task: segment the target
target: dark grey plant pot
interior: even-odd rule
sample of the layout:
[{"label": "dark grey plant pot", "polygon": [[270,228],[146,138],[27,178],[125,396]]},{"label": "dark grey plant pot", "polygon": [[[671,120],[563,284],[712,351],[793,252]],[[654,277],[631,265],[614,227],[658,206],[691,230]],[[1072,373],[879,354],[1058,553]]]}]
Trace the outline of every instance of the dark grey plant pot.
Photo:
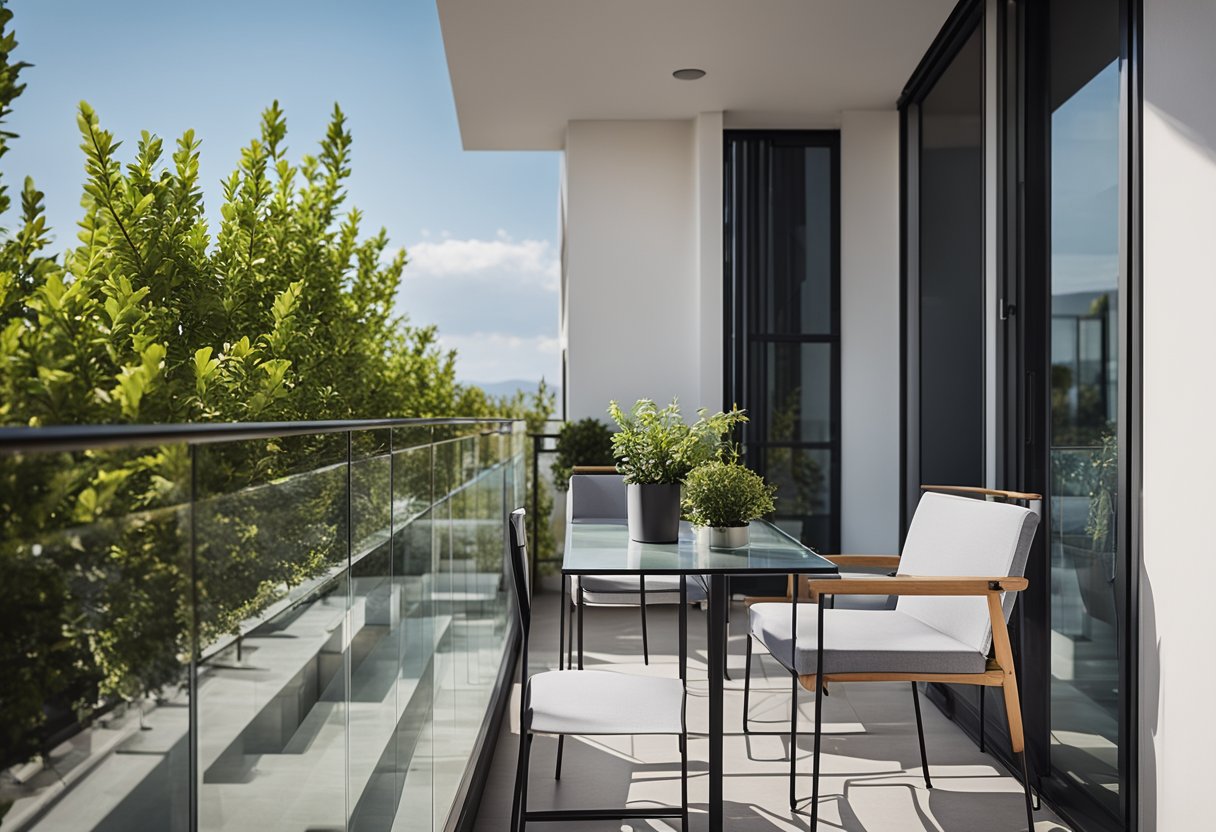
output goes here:
[{"label": "dark grey plant pot", "polygon": [[630,539],[644,543],[673,543],[678,541],[680,513],[680,484],[630,484],[627,488],[627,513]]}]

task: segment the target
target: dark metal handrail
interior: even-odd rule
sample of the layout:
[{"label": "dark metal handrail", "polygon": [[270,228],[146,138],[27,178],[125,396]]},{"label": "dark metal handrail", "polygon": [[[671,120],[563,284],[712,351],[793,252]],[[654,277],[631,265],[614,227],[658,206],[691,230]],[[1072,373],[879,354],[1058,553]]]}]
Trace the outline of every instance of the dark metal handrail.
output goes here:
[{"label": "dark metal handrail", "polygon": [[73,425],[38,427],[0,428],[0,455],[34,451],[52,452],[176,443],[194,445],[293,436],[404,427],[492,424],[502,427],[519,420],[505,418],[448,417],[444,418],[398,418],[367,420],[328,420],[318,421],[189,423],[127,425]]}]

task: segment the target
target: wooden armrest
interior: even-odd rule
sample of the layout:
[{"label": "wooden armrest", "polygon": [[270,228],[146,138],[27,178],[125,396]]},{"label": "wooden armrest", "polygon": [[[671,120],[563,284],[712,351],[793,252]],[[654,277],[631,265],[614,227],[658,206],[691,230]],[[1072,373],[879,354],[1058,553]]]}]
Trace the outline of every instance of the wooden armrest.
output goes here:
[{"label": "wooden armrest", "polygon": [[922,485],[921,490],[926,491],[950,493],[972,494],[995,497],[1006,500],[1031,501],[1042,501],[1042,495],[1034,493],[1010,491],[967,486]]},{"label": "wooden armrest", "polygon": [[618,472],[615,466],[609,466],[576,465],[572,467],[572,475],[577,475],[616,474]]},{"label": "wooden armrest", "polygon": [[900,559],[899,555],[865,555],[846,554],[842,555],[828,555],[822,556],[828,561],[838,566],[861,567],[877,567],[895,569],[899,567]]},{"label": "wooden armrest", "polygon": [[813,580],[809,582],[810,590],[814,595],[910,595],[933,596],[982,596],[1003,591],[1023,591],[1029,586],[1025,577],[949,577],[900,575],[895,577],[849,578],[826,580]]}]

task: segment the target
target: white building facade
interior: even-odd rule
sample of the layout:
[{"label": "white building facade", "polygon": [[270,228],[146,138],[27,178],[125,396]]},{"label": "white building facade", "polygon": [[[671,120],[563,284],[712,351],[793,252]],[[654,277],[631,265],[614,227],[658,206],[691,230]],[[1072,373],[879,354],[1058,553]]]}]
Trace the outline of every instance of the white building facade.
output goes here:
[{"label": "white building facade", "polygon": [[[1195,830],[1194,798],[1216,773],[1206,694],[1216,673],[1204,659],[1203,590],[1216,575],[1206,527],[1205,482],[1216,458],[1199,425],[1214,406],[1205,315],[1216,305],[1216,99],[1215,4],[1201,0],[950,0],[581,2],[438,0],[464,145],[469,150],[563,150],[561,335],[565,418],[604,417],[608,400],[678,399],[686,411],[740,404],[754,415],[744,449],[796,508],[783,522],[820,549],[872,554],[897,552],[922,482],[1017,489],[1044,494],[1044,521],[1017,627],[1037,787],[1079,829]],[[973,694],[942,687],[929,695],[967,730],[981,731]],[[1004,720],[995,697],[987,706],[990,743]],[[794,191],[779,159],[802,159]],[[821,182],[811,168],[815,148],[828,153]],[[672,77],[686,67],[706,71],[698,81]]]}]

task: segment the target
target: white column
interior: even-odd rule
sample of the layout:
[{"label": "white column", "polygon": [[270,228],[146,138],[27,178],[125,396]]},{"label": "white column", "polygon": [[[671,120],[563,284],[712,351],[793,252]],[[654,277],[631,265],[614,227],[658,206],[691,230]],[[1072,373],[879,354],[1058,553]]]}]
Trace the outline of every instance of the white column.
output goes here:
[{"label": "white column", "polygon": [[1146,0],[1144,5],[1143,302],[1143,514],[1141,594],[1141,703],[1140,728],[1142,830],[1192,830],[1205,826],[1207,792],[1216,776],[1212,703],[1216,682],[1216,664],[1211,661],[1211,594],[1216,582],[1216,540],[1211,483],[1216,466],[1216,447],[1211,426],[1216,407],[1216,348],[1212,334],[1216,300],[1216,100],[1211,87],[1216,75],[1216,4],[1206,0]]},{"label": "white column", "polygon": [[899,466],[900,441],[899,192],[899,113],[893,111],[850,111],[843,113],[841,135],[841,284],[842,548],[847,553],[898,553],[900,489]]}]

